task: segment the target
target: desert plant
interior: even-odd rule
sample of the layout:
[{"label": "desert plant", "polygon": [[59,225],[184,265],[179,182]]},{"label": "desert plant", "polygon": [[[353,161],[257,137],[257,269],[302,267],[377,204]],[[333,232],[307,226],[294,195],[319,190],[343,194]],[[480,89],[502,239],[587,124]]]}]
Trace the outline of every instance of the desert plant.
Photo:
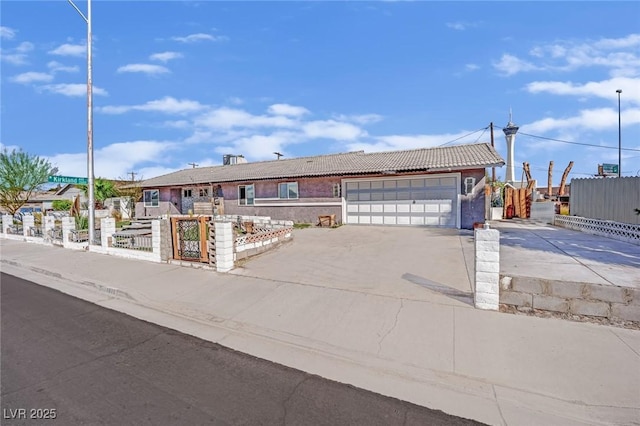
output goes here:
[{"label": "desert plant", "polygon": [[77,215],[76,214],[75,219],[76,230],[85,230],[89,228],[89,219],[87,216],[81,215]]}]

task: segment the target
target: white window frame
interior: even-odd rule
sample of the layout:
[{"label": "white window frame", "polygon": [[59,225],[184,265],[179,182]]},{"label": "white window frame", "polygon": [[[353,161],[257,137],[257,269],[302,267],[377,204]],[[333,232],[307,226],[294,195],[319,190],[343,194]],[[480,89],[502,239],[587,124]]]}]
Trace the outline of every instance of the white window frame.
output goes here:
[{"label": "white window frame", "polygon": [[337,183],[333,184],[332,192],[334,198],[340,198],[342,193],[342,184],[340,183]]},{"label": "white window frame", "polygon": [[[298,182],[282,182],[278,184],[278,198],[281,199],[299,199],[299,187]],[[282,197],[282,191],[283,185],[286,185],[286,197]],[[295,197],[290,196],[291,190],[291,188],[295,188]]]},{"label": "white window frame", "polygon": [[[158,189],[154,189],[152,190],[144,190],[143,193],[143,197],[144,207],[158,207],[159,205],[159,191]],[[146,196],[148,195],[146,194],[151,194],[155,193],[156,195],[154,198],[153,195]],[[149,199],[149,201],[146,200]]]},{"label": "white window frame", "polygon": [[[253,206],[255,203],[255,188],[253,184],[249,184],[245,185],[238,185],[238,206]],[[245,198],[241,198],[241,188],[243,188],[245,192]],[[250,198],[247,196],[250,191],[254,197]]]}]

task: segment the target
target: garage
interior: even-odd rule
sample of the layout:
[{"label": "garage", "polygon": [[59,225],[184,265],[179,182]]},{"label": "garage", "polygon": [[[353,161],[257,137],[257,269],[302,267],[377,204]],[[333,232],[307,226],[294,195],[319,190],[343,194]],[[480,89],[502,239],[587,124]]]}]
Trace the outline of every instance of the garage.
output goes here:
[{"label": "garage", "polygon": [[347,224],[386,225],[421,225],[456,228],[460,228],[458,197],[460,185],[460,173],[448,173],[440,175],[419,175],[403,178],[352,179],[344,181],[345,209],[344,216]]}]

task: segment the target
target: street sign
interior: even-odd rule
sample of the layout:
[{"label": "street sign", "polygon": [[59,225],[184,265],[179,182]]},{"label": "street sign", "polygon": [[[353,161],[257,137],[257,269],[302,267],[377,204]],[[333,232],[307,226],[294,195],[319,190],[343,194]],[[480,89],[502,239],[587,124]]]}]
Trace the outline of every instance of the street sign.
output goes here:
[{"label": "street sign", "polygon": [[619,167],[618,169],[618,164],[609,164],[605,163],[601,166],[603,167],[603,174],[607,175],[612,174],[617,175],[618,173]]},{"label": "street sign", "polygon": [[48,182],[55,183],[65,184],[86,185],[88,184],[88,178],[81,177],[77,177],[61,176],[56,175],[48,177]]}]

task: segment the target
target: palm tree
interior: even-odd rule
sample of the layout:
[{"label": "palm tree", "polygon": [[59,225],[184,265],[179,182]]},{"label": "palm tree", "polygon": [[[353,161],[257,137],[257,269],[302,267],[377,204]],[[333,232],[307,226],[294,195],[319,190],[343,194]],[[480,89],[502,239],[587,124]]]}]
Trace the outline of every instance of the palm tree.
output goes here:
[{"label": "palm tree", "polygon": [[[113,181],[101,178],[97,178],[94,182],[94,195],[96,207],[102,208],[103,203],[106,199],[119,196],[119,192],[116,186]],[[78,187],[82,189],[86,197],[88,197],[88,185],[78,185]]]}]

